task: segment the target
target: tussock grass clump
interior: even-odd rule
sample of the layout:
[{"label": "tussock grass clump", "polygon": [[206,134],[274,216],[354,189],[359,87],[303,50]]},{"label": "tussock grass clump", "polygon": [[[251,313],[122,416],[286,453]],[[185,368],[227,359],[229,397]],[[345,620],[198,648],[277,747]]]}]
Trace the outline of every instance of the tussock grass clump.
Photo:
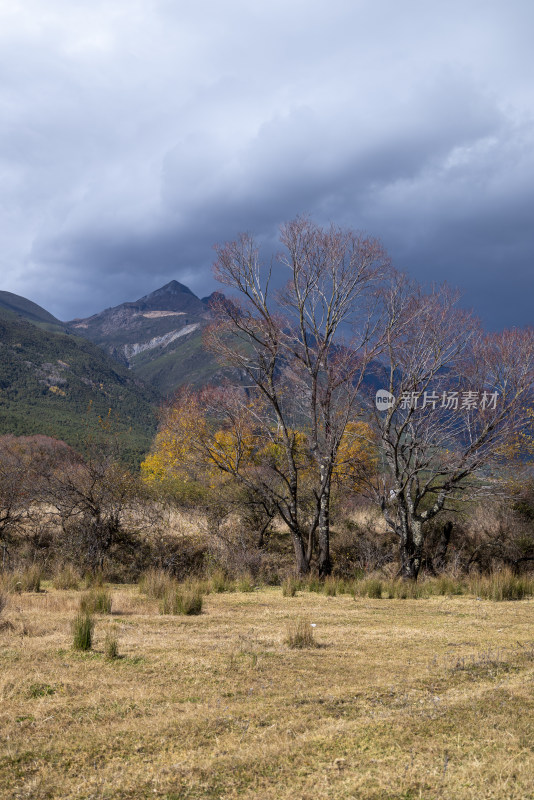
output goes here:
[{"label": "tussock grass clump", "polygon": [[84,593],[80,599],[80,612],[88,614],[111,614],[112,602],[111,594],[105,589],[94,589],[85,593]]},{"label": "tussock grass clump", "polygon": [[210,594],[211,590],[211,582],[207,579],[188,579],[183,585],[184,589],[190,592],[202,595],[206,595]]},{"label": "tussock grass clump", "polygon": [[197,615],[201,614],[203,605],[203,599],[201,594],[193,592],[186,591],[182,593],[178,613],[186,615]]},{"label": "tussock grass clump", "polygon": [[196,591],[186,590],[182,590],[176,583],[175,586],[168,590],[160,600],[160,614],[165,615],[198,615],[202,613],[203,600],[202,595]]},{"label": "tussock grass clump", "polygon": [[534,595],[534,578],[529,576],[522,576],[514,575],[511,570],[506,569],[486,576],[472,576],[469,578],[468,585],[471,592],[480,598],[495,601],[509,601],[520,600]]},{"label": "tussock grass clump", "polygon": [[23,592],[34,592],[38,593],[41,589],[42,571],[40,566],[35,564],[20,572],[20,579],[21,587]]},{"label": "tussock grass clump", "polygon": [[324,588],[324,584],[322,580],[317,576],[313,575],[308,577],[305,584],[308,591],[318,593],[323,593]]},{"label": "tussock grass clump", "polygon": [[41,588],[42,572],[41,568],[37,565],[32,565],[26,569],[19,571],[5,572],[0,575],[0,589],[8,593],[35,592],[40,592]]},{"label": "tussock grass clump", "polygon": [[288,634],[285,641],[290,648],[295,649],[314,648],[320,646],[314,636],[314,629],[312,625],[308,620],[301,619],[290,624],[288,628]]},{"label": "tussock grass clump", "polygon": [[430,578],[423,583],[429,595],[461,595],[465,593],[465,588],[461,582],[461,581],[448,575],[441,575],[435,578]]},{"label": "tussock grass clump", "polygon": [[80,584],[80,574],[70,565],[63,565],[55,574],[52,580],[53,587],[58,590],[65,590],[78,589]]},{"label": "tussock grass clump", "polygon": [[350,594],[352,586],[344,578],[329,576],[324,580],[323,589],[325,595],[329,596],[333,596],[346,594]]},{"label": "tussock grass clump", "polygon": [[99,570],[95,570],[97,571],[87,572],[84,576],[83,582],[85,589],[98,588],[102,588],[105,584],[105,580],[103,572]]},{"label": "tussock grass clump", "polygon": [[8,572],[2,572],[0,575],[0,591],[1,591],[7,594],[20,593],[22,590],[20,582],[18,573]]},{"label": "tussock grass clump", "polygon": [[76,650],[85,651],[90,650],[92,646],[94,627],[94,622],[91,615],[85,612],[80,612],[75,618],[72,624],[73,648]]},{"label": "tussock grass clump", "polygon": [[223,570],[218,569],[213,572],[210,579],[211,589],[214,593],[232,592],[235,588],[234,582],[230,580]]},{"label": "tussock grass clump", "polygon": [[352,582],[349,581],[343,578],[337,578],[337,593],[342,595],[344,594],[349,595],[352,590]]},{"label": "tussock grass clump", "polygon": [[119,658],[118,639],[117,634],[112,631],[107,631],[104,643],[104,649],[105,657],[109,660],[113,660]]},{"label": "tussock grass clump", "polygon": [[287,577],[284,581],[282,585],[282,595],[285,597],[294,597],[300,587],[300,583],[296,579],[292,577]]},{"label": "tussock grass clump", "polygon": [[243,592],[248,593],[254,591],[255,585],[250,574],[246,574],[239,577],[235,584],[237,592]]},{"label": "tussock grass clump", "polygon": [[384,586],[382,581],[379,578],[369,577],[356,582],[353,588],[353,597],[367,597],[373,599],[381,599]]},{"label": "tussock grass clump", "polygon": [[323,587],[324,594],[327,596],[334,597],[338,594],[339,586],[339,582],[336,578],[329,577],[325,579]]},{"label": "tussock grass clump", "polygon": [[161,569],[150,569],[143,574],[139,581],[139,588],[141,592],[145,593],[148,597],[159,600],[163,598],[166,593],[174,586],[176,582],[169,573]]},{"label": "tussock grass clump", "polygon": [[1,616],[7,605],[8,601],[8,597],[7,592],[0,590],[0,616]]},{"label": "tussock grass clump", "polygon": [[398,580],[389,581],[384,585],[384,589],[387,596],[391,599],[418,599],[423,597],[427,597],[429,593],[427,584],[408,580],[396,579]]}]

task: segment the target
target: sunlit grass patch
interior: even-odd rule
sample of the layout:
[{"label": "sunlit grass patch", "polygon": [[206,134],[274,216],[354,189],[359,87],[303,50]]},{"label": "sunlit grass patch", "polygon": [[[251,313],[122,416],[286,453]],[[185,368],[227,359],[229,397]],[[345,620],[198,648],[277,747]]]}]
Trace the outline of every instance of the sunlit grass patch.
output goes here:
[{"label": "sunlit grass patch", "polygon": [[[248,593],[211,593],[208,612],[199,617],[158,615],[158,602],[140,594],[136,586],[113,587],[113,604],[121,608],[121,617],[98,617],[90,650],[74,651],[68,629],[81,595],[53,590],[10,597],[9,618],[26,619],[39,634],[22,637],[17,631],[0,633],[0,693],[3,718],[2,737],[9,742],[0,759],[0,797],[78,797],[81,775],[86,796],[144,800],[148,797],[226,800],[292,800],[296,797],[317,800],[386,800],[419,796],[428,800],[523,800],[534,795],[533,701],[531,687],[534,675],[533,600],[508,603],[481,602],[471,595],[431,594],[424,599],[386,599],[387,575],[381,601],[363,595],[356,603],[339,592],[334,596],[300,590],[296,598],[284,597],[280,588],[264,588]],[[289,647],[286,639],[289,626],[303,621],[320,646]],[[192,590],[195,581],[176,585],[181,592]],[[108,652],[107,638],[116,640],[115,655]]]}]

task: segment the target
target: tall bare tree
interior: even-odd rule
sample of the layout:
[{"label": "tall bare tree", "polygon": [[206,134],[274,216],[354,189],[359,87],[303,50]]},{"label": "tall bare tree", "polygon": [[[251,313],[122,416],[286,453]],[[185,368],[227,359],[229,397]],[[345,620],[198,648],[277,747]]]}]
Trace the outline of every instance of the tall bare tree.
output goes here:
[{"label": "tall bare tree", "polygon": [[[216,277],[233,291],[231,300],[219,299],[215,304],[218,320],[208,333],[208,343],[224,362],[238,369],[247,379],[249,401],[247,407],[255,426],[282,449],[284,464],[273,464],[277,480],[265,482],[265,487],[284,486],[283,501],[278,508],[292,535],[298,571],[302,573],[309,571],[313,544],[317,537],[319,574],[330,574],[330,500],[332,477],[340,444],[347,424],[358,416],[358,393],[368,366],[376,351],[377,327],[375,293],[389,266],[389,259],[378,241],[332,225],[325,229],[304,218],[298,218],[282,226],[280,239],[283,250],[277,261],[279,267],[289,273],[289,281],[282,291],[271,291],[273,264],[267,268],[261,261],[257,244],[251,235],[243,234],[236,240],[217,247]],[[297,430],[306,432],[306,451],[314,466],[313,492],[314,512],[304,518],[300,501],[300,480],[302,449],[297,443]],[[275,491],[266,489],[270,494],[269,501],[278,501]]]},{"label": "tall bare tree", "polygon": [[448,502],[496,491],[496,477],[492,470],[508,446],[529,423],[529,411],[534,383],[534,333],[532,329],[507,331],[497,334],[484,333],[475,317],[457,307],[458,296],[445,286],[426,293],[400,275],[385,294],[387,344],[384,351],[385,377],[384,390],[372,405],[375,430],[381,443],[384,461],[380,479],[368,483],[382,509],[387,525],[398,534],[402,577],[416,580],[420,568],[427,523],[448,506]]}]

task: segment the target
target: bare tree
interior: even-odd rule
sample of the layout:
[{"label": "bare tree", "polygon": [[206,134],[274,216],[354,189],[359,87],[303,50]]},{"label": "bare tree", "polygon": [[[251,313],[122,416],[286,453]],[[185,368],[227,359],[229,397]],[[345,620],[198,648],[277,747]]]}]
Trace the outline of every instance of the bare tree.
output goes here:
[{"label": "bare tree", "polygon": [[39,505],[43,497],[44,483],[58,459],[71,450],[65,443],[46,436],[37,435],[25,437],[16,437],[12,435],[0,436],[0,569],[10,566],[10,555],[11,547],[17,534],[40,527],[38,523],[43,520],[43,512]]},{"label": "bare tree", "polygon": [[388,526],[398,535],[402,577],[416,580],[420,568],[426,524],[450,504],[496,490],[496,475],[493,470],[506,448],[529,423],[528,405],[534,384],[534,334],[532,329],[507,331],[499,334],[484,334],[477,320],[457,306],[457,295],[444,286],[425,295],[418,286],[399,276],[384,296],[387,313],[384,392],[372,405],[375,430],[380,440],[384,462],[379,481],[369,481],[368,486],[380,505]]},{"label": "bare tree", "polygon": [[94,570],[102,569],[105,557],[125,532],[125,520],[139,496],[140,492],[137,478],[119,461],[116,441],[111,430],[109,440],[103,443],[87,442],[87,453],[85,458],[71,450],[63,456],[47,474],[42,496],[54,510],[54,515],[60,524],[66,540],[64,547],[87,568]]},{"label": "bare tree", "polygon": [[28,462],[15,437],[11,436],[3,436],[0,440],[0,529],[1,565],[2,569],[8,565],[9,555],[9,547],[13,534],[21,528],[27,517],[32,498],[28,476],[29,471]]},{"label": "bare tree", "polygon": [[[236,301],[219,298],[215,304],[218,320],[208,334],[208,343],[224,362],[238,369],[247,379],[248,401],[244,406],[255,428],[283,452],[283,460],[272,460],[260,485],[269,504],[274,503],[292,535],[298,572],[308,573],[315,539],[318,543],[318,567],[320,575],[330,574],[330,500],[332,477],[340,444],[348,422],[357,416],[358,391],[376,348],[377,323],[373,296],[390,263],[379,242],[333,226],[323,229],[303,217],[282,226],[280,240],[284,249],[277,263],[290,274],[285,290],[271,293],[272,266],[266,269],[260,259],[258,247],[249,234],[217,248],[216,277],[238,294]],[[303,455],[297,432],[305,432],[305,452],[313,467],[312,493],[314,505],[313,514],[303,513],[300,483]]]}]

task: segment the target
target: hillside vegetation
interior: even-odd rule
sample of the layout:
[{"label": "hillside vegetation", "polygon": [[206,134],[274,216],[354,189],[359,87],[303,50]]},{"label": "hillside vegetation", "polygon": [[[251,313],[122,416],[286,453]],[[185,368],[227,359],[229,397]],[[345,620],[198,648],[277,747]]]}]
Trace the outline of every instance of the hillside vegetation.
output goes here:
[{"label": "hillside vegetation", "polygon": [[0,291],[0,317],[13,321],[20,319],[25,319],[40,328],[54,332],[63,332],[65,329],[65,325],[42,307],[28,299],[10,292]]},{"label": "hillside vegetation", "polygon": [[111,413],[119,430],[125,432],[124,457],[133,462],[138,461],[149,446],[156,425],[154,406],[158,399],[157,394],[144,386],[123,366],[114,361],[99,348],[87,341],[69,334],[45,331],[26,321],[2,315],[0,319],[0,432],[18,435],[43,434],[63,439],[76,448],[83,450],[89,431],[99,436],[98,417],[106,417]]}]

